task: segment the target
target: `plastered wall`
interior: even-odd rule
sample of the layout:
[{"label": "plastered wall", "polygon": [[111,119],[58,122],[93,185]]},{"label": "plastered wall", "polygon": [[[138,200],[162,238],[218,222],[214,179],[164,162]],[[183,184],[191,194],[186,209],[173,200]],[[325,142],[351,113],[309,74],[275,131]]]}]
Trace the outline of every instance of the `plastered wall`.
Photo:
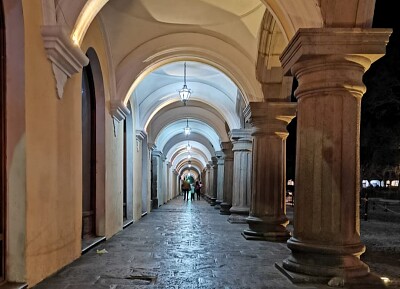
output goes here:
[{"label": "plastered wall", "polygon": [[[76,74],[67,81],[62,99],[57,98],[51,63],[46,56],[40,31],[42,17],[40,0],[24,0],[23,4],[25,36],[25,53],[26,155],[26,237],[25,241],[26,255],[26,281],[32,286],[71,262],[81,255],[82,195],[81,93],[81,73]],[[94,20],[81,47],[85,53],[90,46],[96,51],[100,64],[104,86],[104,106],[99,113],[104,114],[103,124],[104,155],[96,160],[104,163],[100,167],[104,174],[96,183],[101,194],[98,198],[97,207],[101,213],[96,216],[97,222],[96,232],[109,238],[122,229],[122,133],[122,124],[114,122],[109,112],[110,89],[109,82],[109,70],[106,59],[106,52],[98,21]]]},{"label": "plastered wall", "polygon": [[31,286],[81,255],[80,248],[81,200],[80,195],[81,185],[80,104],[80,75],[75,75],[67,82],[63,99],[58,99],[51,65],[46,56],[40,32],[42,15],[39,0],[24,0],[23,4],[25,36],[25,100],[26,138],[26,280]]}]

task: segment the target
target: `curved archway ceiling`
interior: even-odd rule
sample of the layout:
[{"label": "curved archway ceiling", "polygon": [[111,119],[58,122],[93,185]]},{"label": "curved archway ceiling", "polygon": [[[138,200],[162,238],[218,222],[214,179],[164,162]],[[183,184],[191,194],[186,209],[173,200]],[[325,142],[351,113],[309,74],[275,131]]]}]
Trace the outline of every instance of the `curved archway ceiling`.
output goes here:
[{"label": "curved archway ceiling", "polygon": [[[235,84],[224,74],[215,68],[199,62],[190,61],[186,63],[187,84],[188,88],[192,90],[191,96],[188,102],[190,108],[190,102],[197,101],[206,103],[217,111],[225,120],[231,129],[240,127],[240,118],[236,112],[242,101],[241,93]],[[180,101],[179,91],[183,86],[184,62],[180,61],[165,65],[154,71],[145,77],[138,85],[134,91],[132,97],[135,101],[139,116],[139,126],[145,129],[148,123],[154,115],[161,109],[172,102]]]},{"label": "curved archway ceiling", "polygon": [[[210,35],[233,47],[250,63],[256,63],[258,48],[258,35],[261,23],[266,7],[260,0],[223,0],[219,1],[209,0],[134,0],[109,1],[101,11],[100,19],[108,39],[110,52],[116,68],[130,53],[153,39],[166,35],[189,32],[201,35]],[[172,136],[176,136],[183,127],[179,121],[190,116],[190,104],[195,102],[207,104],[203,108],[205,113],[215,111],[210,117],[191,120],[193,132],[204,137],[211,144],[212,148],[199,139],[207,156],[214,155],[220,148],[220,142],[229,141],[228,130],[242,128],[242,111],[244,104],[241,91],[231,79],[215,67],[199,62],[187,61],[187,86],[193,91],[187,106],[187,112],[183,113],[181,109],[174,120],[169,119],[170,123],[165,123],[165,127],[154,133],[148,131],[153,129],[150,124],[153,117],[165,107],[180,102],[178,91],[183,87],[183,60],[164,65],[146,75],[136,86],[131,96],[131,101],[134,105],[136,121],[136,129],[146,130],[150,137],[150,141],[155,143],[159,149],[167,148],[180,149],[171,143]],[[217,119],[217,115],[222,117],[219,122],[204,122],[204,119],[210,120]],[[236,54],[232,52],[229,57],[234,61]],[[161,113],[172,113],[168,109]],[[175,153],[163,152],[171,156]]]},{"label": "curved archway ceiling", "polygon": [[180,31],[188,31],[206,34],[218,35],[228,42],[235,46],[251,59],[256,60],[258,32],[266,7],[260,0],[184,0],[119,0],[115,1],[109,1],[101,11],[102,19],[106,28],[109,40],[112,45],[113,58],[116,64],[120,63],[129,52],[144,43],[159,36],[166,35]]},{"label": "curved archway ceiling", "polygon": [[[190,61],[186,63],[186,81],[188,88],[192,90],[192,95],[185,107],[180,101],[179,92],[183,85],[184,61],[179,61],[162,66],[149,74],[138,84],[130,99],[135,102],[138,126],[146,129],[151,141],[165,154],[174,167],[185,157],[175,153],[184,150],[189,140],[193,148],[192,152],[196,157],[196,150],[201,153],[197,156],[202,166],[201,170],[221,147],[220,142],[229,140],[228,130],[241,128],[241,123],[243,104],[241,93],[233,81],[214,67],[203,63]],[[191,129],[191,136],[184,137],[184,129],[188,124]],[[201,116],[192,115],[191,111],[196,112],[202,107],[202,113],[210,116]],[[170,103],[178,103],[173,105]]]}]

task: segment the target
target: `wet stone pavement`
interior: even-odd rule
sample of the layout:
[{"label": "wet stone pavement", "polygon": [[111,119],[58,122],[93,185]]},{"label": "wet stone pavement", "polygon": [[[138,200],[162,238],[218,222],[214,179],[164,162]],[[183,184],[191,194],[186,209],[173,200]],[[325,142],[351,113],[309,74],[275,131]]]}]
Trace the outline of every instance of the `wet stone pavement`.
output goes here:
[{"label": "wet stone pavement", "polygon": [[[240,234],[246,228],[247,224],[230,224],[225,217],[203,200],[199,201],[185,202],[179,197],[160,207],[105,242],[100,244],[53,276],[39,283],[34,289],[129,289],[237,289],[320,288],[332,288],[324,285],[294,285],[274,267],[275,262],[279,263],[290,254],[285,243],[275,243],[259,241],[247,241]],[[104,249],[109,253],[99,254],[96,251]]]}]

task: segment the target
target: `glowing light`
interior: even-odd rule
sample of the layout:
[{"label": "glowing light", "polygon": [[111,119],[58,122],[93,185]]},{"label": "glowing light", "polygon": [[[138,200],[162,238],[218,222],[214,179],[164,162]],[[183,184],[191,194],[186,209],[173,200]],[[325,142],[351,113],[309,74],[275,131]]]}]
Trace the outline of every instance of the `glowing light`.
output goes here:
[{"label": "glowing light", "polygon": [[74,44],[80,46],[81,43],[85,35],[87,30],[95,17],[103,7],[109,0],[88,0],[79,15],[74,27],[71,38]]},{"label": "glowing light", "polygon": [[186,136],[190,135],[191,131],[191,127],[190,129],[188,122],[188,118],[187,120],[187,124],[185,128],[184,127],[184,132],[185,136]]},{"label": "glowing light", "polygon": [[78,38],[76,34],[73,34],[72,37],[73,44],[76,46],[79,46],[79,42]]},{"label": "glowing light", "polygon": [[189,153],[187,158],[190,159],[191,157],[191,155]]},{"label": "glowing light", "polygon": [[184,64],[184,84],[182,89],[178,91],[182,102],[183,102],[185,106],[187,101],[188,101],[191,94],[191,89],[188,89],[186,83],[186,61]]},{"label": "glowing light", "polygon": [[188,140],[188,143],[186,147],[186,150],[189,152],[191,149],[192,148]]},{"label": "glowing light", "polygon": [[381,277],[381,280],[386,284],[388,284],[392,281],[387,277]]}]

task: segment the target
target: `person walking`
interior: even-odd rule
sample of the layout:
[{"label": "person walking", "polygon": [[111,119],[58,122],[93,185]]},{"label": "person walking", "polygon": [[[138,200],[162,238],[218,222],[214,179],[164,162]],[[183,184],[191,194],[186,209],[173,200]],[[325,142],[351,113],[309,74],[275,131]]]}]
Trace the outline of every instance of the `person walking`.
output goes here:
[{"label": "person walking", "polygon": [[201,190],[200,182],[198,181],[196,181],[195,187],[195,191],[197,198],[197,200],[200,200],[200,196]]},{"label": "person walking", "polygon": [[189,196],[190,184],[188,180],[183,180],[182,183],[181,187],[184,195],[184,201],[187,200],[188,200]]}]

